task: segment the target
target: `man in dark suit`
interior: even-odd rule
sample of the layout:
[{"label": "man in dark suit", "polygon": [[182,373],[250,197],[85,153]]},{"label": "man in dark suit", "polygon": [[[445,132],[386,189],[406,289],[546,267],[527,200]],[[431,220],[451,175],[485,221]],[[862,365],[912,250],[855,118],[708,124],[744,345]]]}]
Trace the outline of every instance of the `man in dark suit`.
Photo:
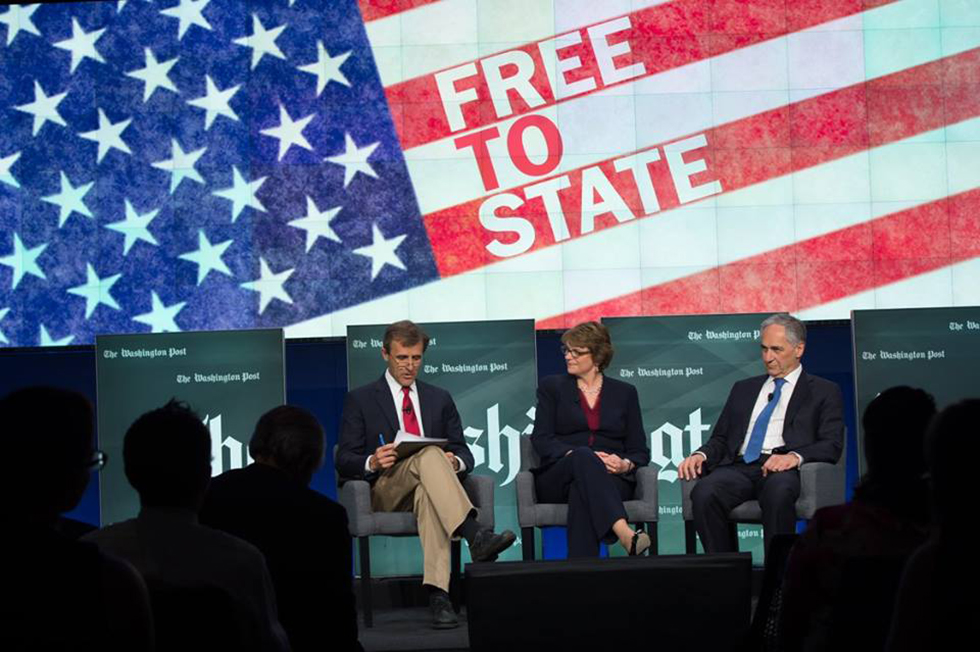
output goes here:
[{"label": "man in dark suit", "polygon": [[695,525],[706,552],[727,552],[737,550],[737,542],[731,538],[728,517],[730,510],[746,500],[758,499],[762,510],[766,548],[774,535],[795,532],[795,504],[800,492],[799,466],[806,462],[837,462],[842,450],[844,430],[842,394],[837,384],[804,372],[800,363],[805,348],[806,330],[802,322],[784,312],[763,320],[761,331],[761,351],[767,374],[735,383],[708,442],[681,463],[677,471],[683,480],[692,480],[704,474],[692,492]]},{"label": "man in dark suit", "polygon": [[[474,467],[474,461],[463,437],[459,414],[448,392],[416,379],[429,338],[417,325],[407,320],[390,324],[384,335],[382,353],[388,367],[381,379],[349,392],[345,401],[337,451],[337,468],[342,478],[368,480],[372,485],[372,507],[377,511],[411,511],[416,515],[423,552],[423,584],[429,587],[434,627],[453,628],[459,624],[448,596],[450,570],[450,540],[457,536],[467,539],[473,561],[492,561],[517,538],[510,530],[499,534],[479,529],[474,508],[459,480]],[[411,435],[449,440],[444,451],[435,446],[427,446],[408,458],[398,458],[393,441],[398,431]]]},{"label": "man in dark suit", "polygon": [[250,542],[263,553],[276,591],[280,621],[287,634],[293,651],[300,652],[323,649],[328,640],[330,649],[349,651],[363,650],[358,641],[355,602],[352,585],[352,553],[346,513],[340,505],[308,487],[314,474],[323,464],[325,445],[324,431],[315,417],[303,408],[285,405],[267,412],[259,420],[249,444],[249,451],[255,462],[247,467],[226,472],[211,481],[200,515],[201,522]]}]

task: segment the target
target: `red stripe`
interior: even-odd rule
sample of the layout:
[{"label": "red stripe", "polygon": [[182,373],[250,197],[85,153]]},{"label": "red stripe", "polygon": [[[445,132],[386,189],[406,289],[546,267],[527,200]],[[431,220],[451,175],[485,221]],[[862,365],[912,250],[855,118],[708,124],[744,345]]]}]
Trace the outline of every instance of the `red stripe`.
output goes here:
[{"label": "red stripe", "polygon": [[[707,170],[692,178],[695,185],[718,179],[726,193],[878,146],[980,115],[980,48],[976,49],[717,127],[706,132],[708,147],[699,151],[707,163]],[[512,234],[493,234],[482,227],[478,219],[479,207],[486,198],[482,198],[426,215],[424,219],[441,276],[461,273],[501,260],[490,255],[485,246],[495,239],[514,241]],[[531,251],[556,244],[541,198],[528,200],[516,213],[532,222],[537,236]],[[580,214],[582,168],[568,172],[571,186],[560,192],[572,237],[581,237],[576,217]],[[630,172],[616,173],[611,159],[598,164],[637,216],[643,214]],[[649,166],[662,211],[679,206],[666,163],[662,160]],[[596,218],[596,231],[618,224],[609,213]],[[523,187],[510,192],[523,197]],[[506,218],[506,210],[497,213]]]},{"label": "red stripe", "polygon": [[650,315],[797,311],[836,300],[980,256],[980,188],[886,216],[733,263],[540,321],[536,328],[563,328],[602,317]]},{"label": "red stripe", "polygon": [[[631,55],[614,59],[618,68],[641,62],[645,65],[645,75],[603,87],[597,61],[589,44],[588,26],[578,29],[583,43],[563,49],[563,57],[579,55],[582,66],[569,73],[569,82],[593,76],[599,90],[649,76],[860,12],[871,7],[890,3],[896,0],[677,0],[628,14],[631,29],[609,35],[610,44],[629,40]],[[389,105],[398,108],[402,119],[395,124],[404,150],[448,137],[453,134],[444,111],[434,73],[395,84],[385,89]],[[499,121],[491,102],[490,92],[482,74],[456,83],[457,89],[475,88],[478,100],[462,106],[466,129],[485,127]],[[535,70],[530,82],[546,102],[536,109],[557,104],[543,69],[537,41],[515,48],[533,58]],[[510,93],[515,116],[533,110],[520,97]]]},{"label": "red stripe", "polygon": [[440,0],[358,0],[359,7],[364,21],[369,22],[377,19],[407,11],[423,5],[430,4]]}]

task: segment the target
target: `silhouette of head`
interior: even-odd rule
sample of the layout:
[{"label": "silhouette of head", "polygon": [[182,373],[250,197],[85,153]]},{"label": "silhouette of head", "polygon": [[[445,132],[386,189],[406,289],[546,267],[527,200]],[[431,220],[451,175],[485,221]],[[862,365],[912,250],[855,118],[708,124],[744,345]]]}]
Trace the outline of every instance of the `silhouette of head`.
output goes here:
[{"label": "silhouette of head", "polygon": [[139,495],[142,506],[159,507],[182,507],[198,510],[210,479],[211,471],[211,444],[208,430],[199,417],[186,404],[173,399],[164,406],[143,414],[129,427],[124,438],[123,453],[126,477]]},{"label": "silhouette of head", "polygon": [[936,412],[935,402],[932,396],[923,390],[906,386],[896,386],[886,390],[873,399],[865,410],[862,420],[864,431],[864,449],[869,479],[875,482],[887,484],[907,484],[921,479],[926,470],[924,451],[925,434],[931,420]]},{"label": "silhouette of head", "polygon": [[60,513],[74,508],[78,503],[88,483],[93,460],[93,411],[85,396],[72,391],[48,387],[32,387],[15,391],[0,400],[0,445],[8,462],[0,476],[0,491],[6,499],[5,509],[21,516],[53,522]]},{"label": "silhouette of head", "polygon": [[941,411],[931,425],[927,441],[927,456],[932,480],[934,508],[940,523],[945,526],[961,522],[968,528],[969,519],[964,519],[965,509],[973,503],[975,487],[970,467],[977,454],[977,433],[980,422],[980,399],[968,399],[950,406]]},{"label": "silhouette of head", "polygon": [[308,485],[316,471],[324,463],[325,437],[323,429],[313,414],[304,409],[288,405],[283,405],[270,410],[259,419],[249,445],[249,452],[255,460],[277,467],[302,484]]}]

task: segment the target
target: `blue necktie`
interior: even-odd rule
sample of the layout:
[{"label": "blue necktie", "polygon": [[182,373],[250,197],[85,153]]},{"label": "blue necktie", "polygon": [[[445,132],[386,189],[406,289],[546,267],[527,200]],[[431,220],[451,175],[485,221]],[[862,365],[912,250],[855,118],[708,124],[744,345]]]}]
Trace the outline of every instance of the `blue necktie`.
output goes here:
[{"label": "blue necktie", "polygon": [[750,463],[756,461],[760,456],[763,444],[771,416],[779,402],[782,386],[786,382],[784,378],[774,378],[775,388],[771,398],[759,415],[753,427],[743,458],[746,463]]}]

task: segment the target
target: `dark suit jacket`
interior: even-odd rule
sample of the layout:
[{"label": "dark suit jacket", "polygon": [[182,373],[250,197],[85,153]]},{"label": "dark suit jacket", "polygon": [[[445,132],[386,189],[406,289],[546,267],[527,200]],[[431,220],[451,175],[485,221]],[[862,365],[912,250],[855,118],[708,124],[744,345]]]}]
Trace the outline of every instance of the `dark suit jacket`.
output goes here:
[{"label": "dark suit jacket", "polygon": [[[804,371],[800,376],[787,407],[782,435],[785,445],[773,452],[780,453],[795,452],[802,456],[805,462],[836,462],[841,454],[844,436],[843,405],[841,390],[836,383],[808,374]],[[734,461],[744,440],[758,395],[768,376],[762,375],[737,382],[733,385],[725,405],[708,441],[699,450],[707,456],[706,463],[708,469]]]},{"label": "dark suit jacket", "polygon": [[355,602],[352,584],[352,553],[346,513],[343,507],[319,493],[298,483],[281,471],[267,465],[255,463],[243,469],[229,471],[213,479],[208,490],[200,516],[201,523],[221,530],[252,543],[263,553],[276,591],[280,621],[295,652],[324,649],[325,641],[330,641],[330,649],[359,651]]},{"label": "dark suit jacket", "polygon": [[[538,471],[553,464],[575,448],[589,445],[590,432],[582,407],[575,377],[567,373],[543,378],[538,386],[534,429],[531,436],[532,443],[541,460]],[[637,391],[633,385],[605,376],[600,397],[600,427],[595,433],[594,450],[611,453],[627,458],[639,467],[649,464],[650,454],[642,421]]]},{"label": "dark suit jacket", "polygon": [[[341,477],[347,479],[364,479],[373,482],[379,474],[373,473],[365,474],[365,462],[380,444],[379,434],[387,444],[393,442],[400,425],[387,379],[383,376],[376,381],[348,392],[345,400],[338,441],[336,468]],[[459,414],[449,393],[438,387],[416,380],[419,396],[422,428],[425,436],[431,438],[445,438],[449,440],[446,449],[462,460],[467,471],[460,474],[460,479],[474,468],[474,459],[464,439]]]}]

